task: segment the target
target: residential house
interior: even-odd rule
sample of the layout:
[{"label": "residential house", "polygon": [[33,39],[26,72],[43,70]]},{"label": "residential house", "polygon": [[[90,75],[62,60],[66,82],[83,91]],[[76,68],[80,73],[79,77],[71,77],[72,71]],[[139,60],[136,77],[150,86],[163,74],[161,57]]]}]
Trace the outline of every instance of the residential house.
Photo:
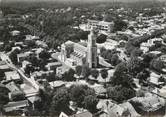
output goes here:
[{"label": "residential house", "polygon": [[59,62],[52,62],[48,63],[45,67],[49,70],[56,70],[56,68],[61,66],[63,65]]},{"label": "residential house", "polygon": [[14,36],[18,36],[20,33],[20,31],[16,30],[12,31],[11,30],[11,35]]},{"label": "residential house", "polygon": [[3,109],[5,112],[9,112],[19,110],[21,110],[29,106],[29,104],[27,100],[21,100],[23,101],[9,102],[8,104],[4,105]]},{"label": "residential house", "polygon": [[11,68],[7,65],[5,61],[0,61],[0,69],[2,72],[11,71]]},{"label": "residential house", "polygon": [[68,115],[63,112],[60,113],[59,117],[93,117],[92,113],[88,112],[90,111],[84,111],[86,112],[81,112],[76,114],[70,115]]},{"label": "residential house", "polygon": [[89,30],[93,28],[96,28],[100,30],[98,31],[102,31],[111,32],[113,30],[114,22],[108,22],[102,21],[92,20],[88,20],[87,26],[87,30],[88,28]]},{"label": "residential house", "polygon": [[14,46],[16,47],[12,47],[12,51],[16,50],[16,49],[20,50],[22,49],[18,46]]},{"label": "residential house", "polygon": [[97,109],[101,110],[100,112],[96,114],[98,117],[138,117],[140,116],[129,102],[127,102],[120,104],[119,105],[110,100],[100,100],[98,104],[97,105]]},{"label": "residential house", "polygon": [[43,41],[41,41],[37,40],[36,43],[36,45],[42,47],[43,48],[47,48],[49,46]]},{"label": "residential house", "polygon": [[165,102],[164,98],[162,98],[158,96],[155,94],[150,94],[144,97],[135,97],[130,100],[130,101],[135,107],[136,108],[140,111],[140,113],[148,112],[148,113],[152,112],[151,113],[159,111],[163,107],[165,106]]},{"label": "residential house", "polygon": [[24,93],[26,98],[38,95],[38,91],[33,87],[27,84],[21,84],[20,87],[21,89]]},{"label": "residential house", "polygon": [[26,60],[26,58],[32,53],[30,52],[27,52],[23,53],[17,54],[17,59],[19,63],[20,63],[25,60]]},{"label": "residential house", "polygon": [[12,81],[8,83],[7,82],[6,86],[9,90],[10,91],[9,95],[9,99],[13,100],[17,100],[24,99],[25,98],[24,94],[20,88],[15,84],[16,83]]},{"label": "residential house", "polygon": [[28,61],[24,60],[22,63],[22,68],[24,68],[25,70],[26,66],[31,65],[32,64]]},{"label": "residential house", "polygon": [[56,75],[60,77],[63,75],[61,74],[63,74],[69,70],[69,68],[64,66],[59,66],[61,67],[57,67],[56,70]]},{"label": "residential house", "polygon": [[23,46],[24,44],[22,41],[20,42],[15,42],[15,46]]},{"label": "residential house", "polygon": [[38,36],[26,35],[26,39],[24,40],[40,40],[40,38]]},{"label": "residential house", "polygon": [[94,89],[97,96],[102,97],[102,96],[106,96],[106,90],[103,85],[97,84],[93,84],[95,85],[89,86]]},{"label": "residential house", "polygon": [[65,82],[61,81],[51,81],[53,82],[49,82],[49,83],[52,89],[53,88],[57,88],[55,89],[63,87],[67,84]]},{"label": "residential house", "polygon": [[10,72],[5,72],[5,77],[7,81],[20,81],[20,79],[21,81],[20,76],[17,72],[18,71],[8,71]]},{"label": "residential house", "polygon": [[159,78],[161,78],[161,75],[158,74],[154,72],[151,72],[150,75],[149,82],[154,85],[157,86],[161,85],[162,83],[163,82],[159,82]]},{"label": "residential house", "polygon": [[166,63],[166,55],[161,55],[160,57],[160,61],[161,60]]},{"label": "residential house", "polygon": [[48,70],[50,71],[37,71],[32,74],[32,78],[33,77],[36,79],[45,79],[50,76],[54,75],[54,71],[52,70]]}]

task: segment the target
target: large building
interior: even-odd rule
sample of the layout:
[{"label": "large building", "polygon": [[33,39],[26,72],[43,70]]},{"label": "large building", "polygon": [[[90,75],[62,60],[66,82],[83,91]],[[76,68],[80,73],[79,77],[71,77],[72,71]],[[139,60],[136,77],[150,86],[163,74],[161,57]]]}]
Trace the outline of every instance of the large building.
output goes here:
[{"label": "large building", "polygon": [[102,21],[92,20],[88,20],[87,29],[97,28],[99,31],[111,32],[113,30],[114,22],[108,22]]},{"label": "large building", "polygon": [[88,43],[84,42],[76,43],[71,41],[67,41],[67,42],[61,45],[61,52],[60,59],[64,62],[70,66],[74,66],[86,64],[86,63],[88,64],[90,68],[94,68],[97,67],[97,50],[96,39],[97,35],[94,30],[92,30],[89,35],[88,38]]}]

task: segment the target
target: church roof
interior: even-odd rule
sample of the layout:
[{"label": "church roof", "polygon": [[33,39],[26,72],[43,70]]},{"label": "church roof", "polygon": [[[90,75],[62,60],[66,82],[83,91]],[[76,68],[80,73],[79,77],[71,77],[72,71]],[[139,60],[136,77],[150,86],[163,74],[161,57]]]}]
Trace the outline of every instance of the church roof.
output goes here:
[{"label": "church roof", "polygon": [[85,42],[78,42],[78,44],[83,45],[81,46],[87,47],[87,43]]},{"label": "church roof", "polygon": [[78,48],[83,51],[87,51],[87,47],[84,46],[79,44],[80,43],[75,43],[74,46],[74,48]]},{"label": "church roof", "polygon": [[69,40],[70,41],[67,41],[66,40],[65,45],[72,45],[76,42],[73,42]]}]

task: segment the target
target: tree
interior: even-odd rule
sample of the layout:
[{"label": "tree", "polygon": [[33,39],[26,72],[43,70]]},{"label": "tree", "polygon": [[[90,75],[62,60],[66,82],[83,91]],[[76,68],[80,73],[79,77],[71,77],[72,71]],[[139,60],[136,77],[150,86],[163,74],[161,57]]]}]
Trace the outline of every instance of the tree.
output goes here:
[{"label": "tree", "polygon": [[66,81],[75,81],[75,76],[74,78],[75,71],[73,69],[69,69],[69,71],[65,72],[62,76],[63,80]]},{"label": "tree", "polygon": [[114,29],[113,30],[114,32],[123,30],[123,29],[127,28],[127,23],[121,20],[118,20],[114,21]]},{"label": "tree", "polygon": [[127,100],[131,98],[135,97],[135,95],[136,95],[134,90],[130,88],[124,87],[123,87],[119,85],[119,86],[112,87],[108,87],[107,90],[108,97],[115,101],[119,103],[121,103],[125,100]]},{"label": "tree", "polygon": [[110,63],[114,66],[118,65],[121,61],[119,58],[120,57],[116,54],[113,54],[111,58],[111,62]]},{"label": "tree", "polygon": [[79,79],[82,73],[82,66],[76,66],[75,70],[77,77],[78,75]]},{"label": "tree", "polygon": [[86,96],[87,98],[88,95],[92,95],[95,96],[95,91],[87,86],[88,85],[72,85],[69,90],[71,95],[70,94],[70,99],[75,102],[77,103],[78,107],[83,107],[84,103],[83,105],[83,102]]},{"label": "tree", "polygon": [[159,59],[153,59],[150,63],[150,68],[159,72],[162,72],[162,69],[165,67],[164,62]]},{"label": "tree", "polygon": [[56,114],[59,115],[61,111],[62,112],[66,112],[69,111],[69,103],[70,99],[69,95],[70,95],[67,88],[63,88],[59,89],[54,93],[53,98],[51,105],[51,112],[52,114]]},{"label": "tree", "polygon": [[147,78],[150,77],[150,72],[148,70],[144,69],[144,70],[137,74],[136,78],[139,79],[139,83],[141,84],[142,82],[143,85],[146,84]]},{"label": "tree", "polygon": [[143,57],[143,60],[144,66],[148,68],[150,65],[151,60],[157,57],[155,56],[157,55],[150,53],[146,54],[145,54],[141,57]]},{"label": "tree", "polygon": [[99,100],[98,100],[96,96],[90,95],[86,96],[84,99],[84,103],[83,101],[84,105],[84,108],[88,110],[93,113],[97,112],[96,106],[97,106]]},{"label": "tree", "polygon": [[39,89],[39,96],[41,99],[42,100],[35,101],[34,104],[35,109],[41,112],[41,115],[42,113],[44,117],[44,115],[48,115],[48,114],[51,104],[52,99],[53,95],[52,97],[53,94],[50,86],[48,82],[43,82],[42,85],[43,85],[43,89]]},{"label": "tree", "polygon": [[5,45],[4,50],[6,52],[8,52],[12,50],[12,48],[10,44],[6,44],[8,45]]},{"label": "tree", "polygon": [[105,79],[105,87],[106,85],[106,79],[108,76],[108,71],[106,69],[102,69],[100,72],[103,79]]},{"label": "tree", "polygon": [[111,83],[113,86],[120,85],[123,87],[131,88],[135,87],[135,85],[133,81],[132,77],[128,71],[127,66],[127,64],[123,62],[119,64],[116,66],[116,67],[113,77],[111,79]]},{"label": "tree", "polygon": [[9,101],[9,96],[8,95],[9,91],[6,87],[1,84],[0,85],[0,115],[2,115],[2,113],[1,113],[4,105],[8,103]]},{"label": "tree", "polygon": [[20,50],[18,49],[16,49],[10,53],[9,57],[13,63],[13,64],[17,64],[18,63],[17,58],[17,54],[21,53],[20,52]]},{"label": "tree", "polygon": [[106,69],[102,69],[100,72],[103,79],[106,79],[108,76],[108,71]]},{"label": "tree", "polygon": [[107,37],[106,35],[102,34],[98,36],[96,40],[97,43],[104,43],[106,41]]},{"label": "tree", "polygon": [[39,54],[39,58],[46,60],[50,58],[51,57],[50,53],[45,50],[44,50],[40,53]]},{"label": "tree", "polygon": [[36,56],[32,54],[33,55],[31,55],[26,59],[31,63],[32,63],[33,66],[38,67],[39,67],[39,60]]},{"label": "tree", "polygon": [[90,67],[84,64],[82,67],[82,75],[84,78],[88,78],[88,77],[90,74],[91,69],[89,68]]},{"label": "tree", "polygon": [[27,65],[25,69],[24,70],[26,74],[31,75],[29,74],[35,71],[35,70],[33,66],[31,65]]},{"label": "tree", "polygon": [[79,39],[86,40],[88,39],[88,36],[89,32],[87,31],[79,31],[78,35]]},{"label": "tree", "polygon": [[31,48],[34,47],[36,44],[34,40],[27,40],[29,41],[25,41],[24,44],[27,45],[29,45],[27,46]]},{"label": "tree", "polygon": [[144,68],[143,63],[141,60],[136,57],[131,57],[131,58],[127,64],[127,68],[131,75],[135,77],[137,74],[138,73]]},{"label": "tree", "polygon": [[99,75],[99,71],[95,69],[94,69],[90,71],[92,72],[91,73],[92,77],[96,78],[96,80]]},{"label": "tree", "polygon": [[133,57],[137,57],[142,55],[143,53],[143,51],[138,48],[135,48],[131,53],[132,58]]}]

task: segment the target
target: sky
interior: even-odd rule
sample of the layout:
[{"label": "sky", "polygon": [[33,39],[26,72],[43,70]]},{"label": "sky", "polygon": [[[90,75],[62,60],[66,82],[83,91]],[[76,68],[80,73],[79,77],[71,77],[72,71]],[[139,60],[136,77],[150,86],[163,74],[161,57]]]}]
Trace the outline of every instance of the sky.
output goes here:
[{"label": "sky", "polygon": [[[91,2],[95,1],[93,2],[97,1],[101,2],[106,1],[110,1],[108,2],[115,1],[125,2],[129,2],[142,1],[146,1],[144,0],[0,0],[1,1],[9,1],[7,2],[14,1],[63,1],[61,2],[65,1],[66,2],[70,1],[74,1],[78,2],[76,1],[81,2],[88,2],[89,1]],[[156,1],[154,2],[160,1],[158,2],[162,1],[166,1],[164,0],[145,0],[148,1]]]}]

